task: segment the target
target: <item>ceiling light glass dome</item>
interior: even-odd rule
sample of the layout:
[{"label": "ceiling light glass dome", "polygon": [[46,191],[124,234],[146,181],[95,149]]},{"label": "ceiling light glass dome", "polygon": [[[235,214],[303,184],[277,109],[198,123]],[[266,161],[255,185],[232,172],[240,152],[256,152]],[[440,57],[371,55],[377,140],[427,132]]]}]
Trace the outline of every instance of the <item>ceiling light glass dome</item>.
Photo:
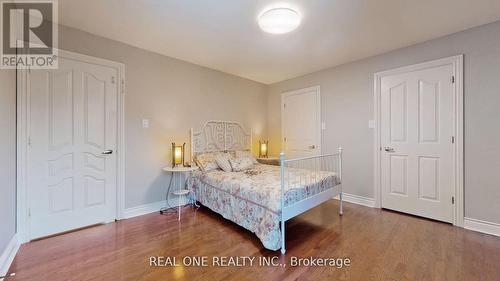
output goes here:
[{"label": "ceiling light glass dome", "polygon": [[269,9],[263,12],[258,18],[259,27],[264,31],[268,33],[277,34],[281,34],[290,32],[294,30],[299,26],[301,22],[301,18],[300,14],[296,11],[290,8],[278,8]]}]

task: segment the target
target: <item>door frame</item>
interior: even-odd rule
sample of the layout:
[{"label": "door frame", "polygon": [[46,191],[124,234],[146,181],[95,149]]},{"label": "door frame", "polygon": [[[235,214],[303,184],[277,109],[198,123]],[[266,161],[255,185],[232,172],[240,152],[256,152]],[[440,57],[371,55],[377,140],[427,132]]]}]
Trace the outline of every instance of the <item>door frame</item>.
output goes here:
[{"label": "door frame", "polygon": [[[17,217],[16,224],[18,236],[21,243],[27,242],[31,240],[31,233],[29,225],[29,218],[28,207],[29,209],[27,178],[28,151],[27,147],[28,141],[28,130],[29,126],[27,88],[27,74],[31,70],[18,68],[16,71],[17,117],[17,135],[16,140],[17,160],[16,205]],[[70,59],[104,66],[116,69],[118,74],[117,82],[117,146],[116,151],[117,155],[116,192],[116,204],[115,219],[119,219],[123,218],[125,195],[124,185],[125,151],[124,119],[125,109],[125,65],[122,63],[63,50],[58,49],[58,57],[65,57]]]},{"label": "door frame", "polygon": [[455,203],[453,207],[453,225],[463,227],[464,219],[464,169],[463,146],[464,137],[463,132],[463,97],[464,93],[463,88],[463,54],[459,55],[453,56],[412,65],[375,73],[374,76],[374,118],[375,122],[374,145],[374,185],[375,207],[380,209],[382,205],[381,198],[381,135],[380,129],[381,119],[381,79],[385,76],[398,74],[451,64],[453,67],[453,75],[455,80],[454,95],[454,129],[455,143],[453,156],[454,170],[454,189],[451,191],[455,199]]},{"label": "door frame", "polygon": [[281,143],[282,151],[285,152],[284,129],[285,131],[284,124],[284,116],[285,102],[285,98],[294,95],[301,94],[305,92],[314,91],[316,92],[317,101],[316,106],[316,111],[318,123],[316,125],[317,132],[318,132],[316,137],[319,145],[318,152],[320,156],[322,153],[322,131],[321,126],[322,122],[321,117],[321,102],[320,85],[294,90],[283,92],[281,94]]}]

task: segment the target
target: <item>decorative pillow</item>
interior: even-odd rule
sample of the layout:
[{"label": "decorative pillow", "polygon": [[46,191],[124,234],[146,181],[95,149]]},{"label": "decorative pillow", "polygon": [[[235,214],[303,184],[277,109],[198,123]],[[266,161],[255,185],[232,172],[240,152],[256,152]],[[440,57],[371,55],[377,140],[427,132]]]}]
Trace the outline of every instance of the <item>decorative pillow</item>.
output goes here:
[{"label": "decorative pillow", "polygon": [[230,158],[229,161],[231,165],[233,171],[237,172],[247,170],[253,167],[254,164],[253,159],[254,158],[246,157],[241,157],[237,158]]},{"label": "decorative pillow", "polygon": [[246,157],[251,158],[253,163],[256,164],[258,163],[254,156],[252,155],[250,151],[246,150],[238,150],[236,151],[235,152],[235,158],[244,158]]},{"label": "decorative pillow", "polygon": [[229,159],[233,157],[228,153],[221,153],[216,155],[215,156],[215,160],[218,166],[219,167],[226,172],[231,172],[232,170],[231,163],[230,165]]},{"label": "decorative pillow", "polygon": [[195,156],[195,162],[200,168],[203,172],[214,171],[212,170],[217,170],[219,167],[215,159],[215,156],[219,153],[212,153],[208,152],[210,153],[206,153],[200,154]]}]

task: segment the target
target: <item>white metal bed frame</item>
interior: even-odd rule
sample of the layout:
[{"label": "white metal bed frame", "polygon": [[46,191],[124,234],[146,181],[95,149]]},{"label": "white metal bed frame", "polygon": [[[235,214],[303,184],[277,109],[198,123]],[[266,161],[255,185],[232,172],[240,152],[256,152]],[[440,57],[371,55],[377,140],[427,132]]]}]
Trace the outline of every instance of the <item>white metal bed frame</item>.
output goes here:
[{"label": "white metal bed frame", "polygon": [[[280,155],[280,176],[281,180],[280,203],[281,210],[280,214],[281,236],[281,253],[285,254],[285,222],[290,219],[303,213],[329,200],[338,195],[340,200],[340,207],[339,214],[343,215],[342,188],[341,182],[342,178],[342,149],[340,146],[337,153],[308,157],[292,159],[286,159],[283,151]],[[197,154],[209,152],[222,152],[240,150],[247,150],[252,151],[252,134],[247,132],[240,123],[232,121],[224,121],[212,120],[206,122],[200,131],[194,131],[192,128],[190,132],[191,140],[191,160]],[[325,172],[332,172],[337,174],[339,186],[334,185],[330,188],[297,202],[285,206],[284,197],[285,191],[298,184],[302,185],[313,184],[317,184],[317,179],[304,172],[307,171],[313,171],[315,175]]]}]

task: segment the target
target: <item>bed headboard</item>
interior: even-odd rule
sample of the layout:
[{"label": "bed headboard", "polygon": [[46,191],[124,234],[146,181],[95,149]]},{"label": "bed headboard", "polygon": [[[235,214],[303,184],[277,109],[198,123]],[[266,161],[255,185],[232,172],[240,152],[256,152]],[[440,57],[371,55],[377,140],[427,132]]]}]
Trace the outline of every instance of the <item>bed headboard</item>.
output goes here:
[{"label": "bed headboard", "polygon": [[206,122],[199,132],[191,129],[191,157],[197,154],[201,153],[218,151],[251,150],[252,142],[252,134],[247,132],[240,123],[232,121],[220,121],[212,120]]}]

